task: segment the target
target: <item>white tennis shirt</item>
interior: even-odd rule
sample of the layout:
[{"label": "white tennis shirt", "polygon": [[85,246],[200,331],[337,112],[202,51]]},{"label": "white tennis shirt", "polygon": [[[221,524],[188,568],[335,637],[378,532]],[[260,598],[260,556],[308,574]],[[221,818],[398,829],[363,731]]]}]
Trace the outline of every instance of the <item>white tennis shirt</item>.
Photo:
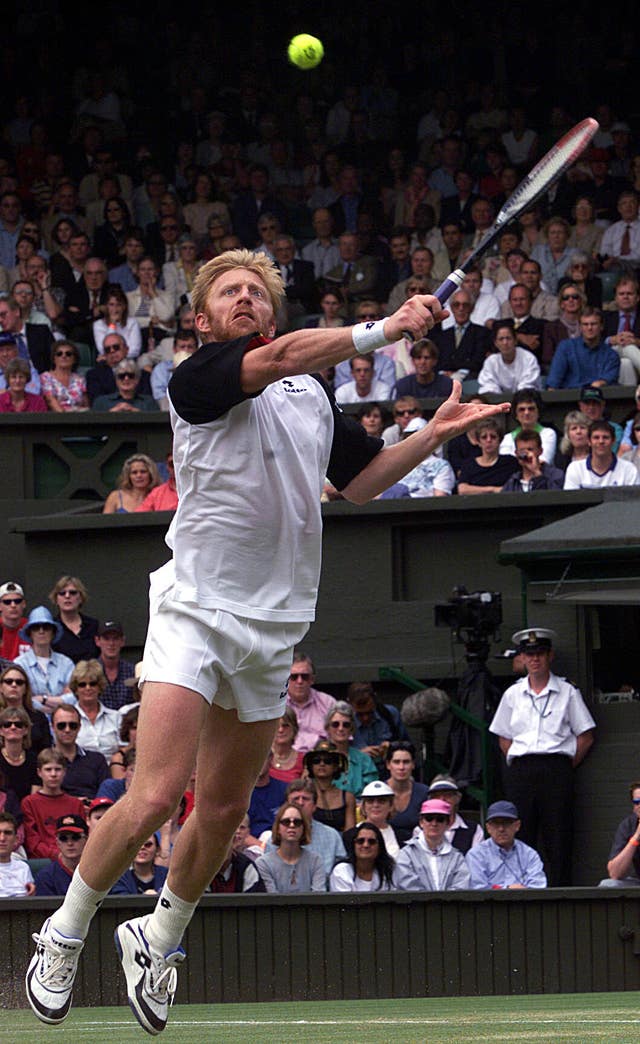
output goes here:
[{"label": "white tennis shirt", "polygon": [[228,343],[205,345],[177,368],[168,388],[173,436],[173,454],[179,503],[166,539],[174,557],[176,580],[173,597],[205,608],[222,609],[247,618],[268,621],[313,621],[321,562],[322,523],[320,497],[325,475],[340,490],[382,449],[382,440],[370,438],[356,421],[338,411],[330,391],[318,378],[305,375],[283,379],[250,396],[241,390],[240,379],[241,358],[256,339],[245,337]]}]

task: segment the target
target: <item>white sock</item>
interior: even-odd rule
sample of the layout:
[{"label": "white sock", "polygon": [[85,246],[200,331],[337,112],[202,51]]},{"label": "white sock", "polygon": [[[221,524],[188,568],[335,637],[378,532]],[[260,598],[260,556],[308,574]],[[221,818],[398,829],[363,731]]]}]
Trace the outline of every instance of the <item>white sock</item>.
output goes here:
[{"label": "white sock", "polygon": [[68,938],[84,939],[88,933],[91,920],[109,891],[96,891],[89,887],[82,879],[76,867],[73,877],[62,906],[51,915],[51,925]]},{"label": "white sock", "polygon": [[197,906],[197,902],[193,903],[184,900],[174,894],[165,882],[154,910],[148,919],[145,929],[145,935],[152,948],[164,955],[176,950],[180,945],[184,933],[190,921]]}]

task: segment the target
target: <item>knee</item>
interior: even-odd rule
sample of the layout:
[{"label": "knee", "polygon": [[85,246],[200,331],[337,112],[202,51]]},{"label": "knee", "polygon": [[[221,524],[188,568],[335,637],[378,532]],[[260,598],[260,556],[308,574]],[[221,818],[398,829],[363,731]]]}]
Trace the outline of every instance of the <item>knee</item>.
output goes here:
[{"label": "knee", "polygon": [[213,800],[196,802],[195,809],[197,821],[200,829],[209,834],[213,832],[231,836],[247,812],[246,802],[238,800],[218,801]]},{"label": "knee", "polygon": [[150,792],[138,791],[133,789],[129,796],[129,802],[131,822],[136,835],[147,837],[165,823],[173,814],[179,802],[181,794],[174,800],[173,795],[164,791]]}]

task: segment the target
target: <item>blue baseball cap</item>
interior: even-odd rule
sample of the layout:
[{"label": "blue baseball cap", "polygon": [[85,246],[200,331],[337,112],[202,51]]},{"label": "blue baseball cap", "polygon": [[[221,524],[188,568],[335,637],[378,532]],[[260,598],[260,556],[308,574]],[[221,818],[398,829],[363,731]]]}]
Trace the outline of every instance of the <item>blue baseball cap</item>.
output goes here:
[{"label": "blue baseball cap", "polygon": [[520,818],[516,807],[512,802],[502,800],[493,803],[488,807],[486,818],[487,822],[493,819],[501,818],[517,820]]}]

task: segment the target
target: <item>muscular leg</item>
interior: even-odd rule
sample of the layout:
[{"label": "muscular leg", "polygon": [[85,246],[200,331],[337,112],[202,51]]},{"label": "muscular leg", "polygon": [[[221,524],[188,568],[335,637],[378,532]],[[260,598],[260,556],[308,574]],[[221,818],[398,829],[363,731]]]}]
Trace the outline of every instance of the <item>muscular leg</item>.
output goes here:
[{"label": "muscular leg", "polygon": [[84,883],[97,891],[108,890],[130,864],[141,842],[145,840],[168,819],[178,804],[191,774],[202,730],[209,716],[209,707],[201,695],[178,685],[146,681],[141,705],[137,741],[136,766],[129,790],[100,821],[92,832],[81,859],[79,871]]},{"label": "muscular leg", "polygon": [[233,833],[247,809],[254,784],[274,737],[277,720],[247,723],[239,721],[235,712],[214,706],[208,712],[198,747],[194,809],[183,826],[173,850],[167,884],[173,893],[188,902],[197,902],[224,859]]}]

